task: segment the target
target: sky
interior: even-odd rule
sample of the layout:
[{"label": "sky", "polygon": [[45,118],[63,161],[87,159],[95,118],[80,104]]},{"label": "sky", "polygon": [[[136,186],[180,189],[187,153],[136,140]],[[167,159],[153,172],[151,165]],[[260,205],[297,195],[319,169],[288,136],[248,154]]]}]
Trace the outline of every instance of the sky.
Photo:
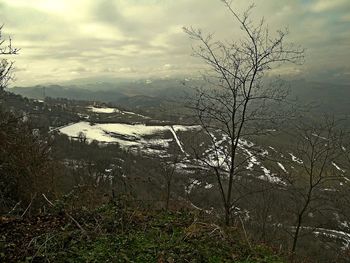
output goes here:
[{"label": "sky", "polygon": [[[196,44],[182,31],[183,26],[192,26],[213,34],[217,40],[231,40],[239,37],[239,26],[234,21],[220,0],[0,0],[0,23],[4,24],[3,33],[12,37],[14,46],[21,49],[19,55],[11,57],[16,66],[16,85],[31,85],[49,83],[59,83],[79,78],[163,78],[185,76],[195,76],[204,67],[200,60],[191,56],[191,47]],[[272,31],[287,27],[290,33],[287,40],[300,45],[306,49],[305,63],[301,66],[290,66],[274,70],[275,74],[289,77],[331,82],[336,81],[348,83],[350,79],[350,0],[256,0],[252,16],[255,21],[263,16]],[[246,0],[233,0],[233,9],[243,11],[250,3]]]}]

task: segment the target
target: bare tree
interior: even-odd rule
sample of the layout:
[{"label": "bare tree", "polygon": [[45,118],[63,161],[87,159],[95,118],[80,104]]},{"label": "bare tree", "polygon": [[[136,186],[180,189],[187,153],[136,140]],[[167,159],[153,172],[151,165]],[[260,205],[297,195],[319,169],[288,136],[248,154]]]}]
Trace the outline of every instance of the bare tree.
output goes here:
[{"label": "bare tree", "polygon": [[11,70],[12,72],[14,62],[8,60],[6,57],[7,56],[18,54],[19,49],[13,47],[12,42],[12,40],[9,36],[8,40],[4,39],[3,35],[2,34],[3,26],[0,26],[0,91],[1,91],[5,88],[12,77]]},{"label": "bare tree", "polygon": [[311,215],[315,217],[316,214],[320,214],[322,219],[324,216],[321,211],[331,210],[333,206],[328,197],[326,189],[335,189],[344,178],[343,171],[338,165],[338,161],[342,159],[342,153],[341,148],[343,137],[342,131],[338,129],[337,124],[333,119],[325,118],[319,123],[303,123],[296,126],[296,130],[293,130],[292,136],[296,138],[293,156],[294,160],[293,165],[293,171],[286,175],[285,180],[287,184],[288,193],[294,205],[288,208],[292,212],[294,220],[291,251],[293,255],[297,248],[300,232],[304,228],[311,228],[303,226],[307,217]]},{"label": "bare tree", "polygon": [[161,172],[165,182],[166,197],[165,200],[165,208],[167,212],[169,209],[169,204],[171,196],[172,188],[173,186],[174,176],[176,173],[176,169],[177,165],[179,162],[179,156],[178,154],[174,154],[171,159],[170,161],[161,161]]},{"label": "bare tree", "polygon": [[[191,106],[203,129],[208,136],[212,147],[216,151],[215,157],[210,161],[202,159],[203,163],[212,169],[216,176],[225,210],[225,222],[229,225],[231,212],[233,208],[232,198],[234,182],[245,162],[238,159],[238,152],[242,138],[245,136],[265,133],[264,124],[279,117],[279,112],[273,106],[283,101],[286,95],[281,85],[275,85],[269,86],[264,83],[264,78],[269,71],[276,67],[286,63],[302,63],[304,50],[292,44],[286,43],[287,31],[281,30],[272,35],[263,19],[258,23],[254,23],[250,18],[253,5],[243,14],[237,13],[229,0],[221,0],[230,13],[236,25],[240,27],[244,35],[240,40],[232,40],[224,41],[214,40],[213,34],[204,34],[201,30],[192,28],[184,28],[185,32],[194,40],[200,43],[194,50],[194,55],[207,64],[208,70],[203,77],[207,85],[196,89],[195,100]],[[228,147],[219,148],[217,136],[223,136]]]}]

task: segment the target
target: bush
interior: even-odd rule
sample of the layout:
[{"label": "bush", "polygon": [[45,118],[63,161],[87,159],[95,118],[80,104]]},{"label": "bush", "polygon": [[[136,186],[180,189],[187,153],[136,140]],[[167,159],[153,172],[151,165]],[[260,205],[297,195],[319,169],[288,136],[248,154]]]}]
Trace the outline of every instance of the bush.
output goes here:
[{"label": "bush", "polygon": [[31,204],[31,210],[37,209],[38,205],[36,201],[41,194],[48,194],[52,187],[53,181],[53,172],[54,168],[52,160],[50,158],[50,145],[46,139],[42,137],[36,129],[32,129],[26,116],[6,111],[0,108],[0,190],[1,194],[0,199],[0,213],[9,212],[18,202],[18,206],[24,209]]}]

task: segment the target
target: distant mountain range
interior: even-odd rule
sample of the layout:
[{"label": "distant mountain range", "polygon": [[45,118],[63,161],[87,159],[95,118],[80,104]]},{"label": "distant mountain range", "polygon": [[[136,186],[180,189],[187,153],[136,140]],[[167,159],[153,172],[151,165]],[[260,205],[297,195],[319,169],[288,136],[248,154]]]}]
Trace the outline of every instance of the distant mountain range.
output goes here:
[{"label": "distant mountain range", "polygon": [[[28,87],[15,87],[8,89],[12,92],[31,98],[42,99],[46,96],[56,98],[65,98],[79,100],[100,101],[119,105],[132,108],[149,107],[157,107],[165,100],[181,100],[183,97],[188,96],[192,93],[191,87],[203,85],[199,80],[177,79],[156,79],[154,80],[140,80],[136,81],[126,80],[120,80],[113,82],[109,80],[105,82],[88,83],[78,82],[81,84],[49,85],[40,85]],[[303,80],[297,81],[291,81],[286,84],[290,87],[290,98],[298,100],[300,104],[312,104],[317,107],[320,112],[326,112],[335,114],[350,115],[350,85],[310,82]]]}]

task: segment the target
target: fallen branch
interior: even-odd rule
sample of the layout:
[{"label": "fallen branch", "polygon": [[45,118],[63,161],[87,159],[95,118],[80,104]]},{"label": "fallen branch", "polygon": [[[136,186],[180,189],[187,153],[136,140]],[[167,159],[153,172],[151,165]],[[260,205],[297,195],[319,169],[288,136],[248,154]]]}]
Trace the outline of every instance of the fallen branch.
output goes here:
[{"label": "fallen branch", "polygon": [[54,206],[54,204],[47,198],[45,194],[42,194],[42,195],[47,202],[52,206]]},{"label": "fallen branch", "polygon": [[242,226],[242,230],[243,229],[246,241],[250,249],[252,250],[252,247],[247,234],[244,223],[241,217],[239,216],[240,221]]},{"label": "fallen branch", "polygon": [[37,194],[38,193],[35,193],[30,202],[28,206],[25,210],[21,216],[23,219],[24,216],[27,212],[31,206],[33,201],[35,198]]},{"label": "fallen branch", "polygon": [[14,212],[17,207],[21,204],[21,201],[20,201],[17,203],[16,204],[8,213],[9,215],[13,212]]},{"label": "fallen branch", "polygon": [[[69,213],[64,210],[64,214],[65,213],[67,217],[69,217],[82,232],[88,239],[90,239],[89,235],[88,235],[86,230],[81,226],[77,220],[73,218],[74,217],[69,214]],[[46,201],[51,205],[49,206],[54,206],[54,204],[47,198],[45,194],[42,194],[42,195]]]}]

